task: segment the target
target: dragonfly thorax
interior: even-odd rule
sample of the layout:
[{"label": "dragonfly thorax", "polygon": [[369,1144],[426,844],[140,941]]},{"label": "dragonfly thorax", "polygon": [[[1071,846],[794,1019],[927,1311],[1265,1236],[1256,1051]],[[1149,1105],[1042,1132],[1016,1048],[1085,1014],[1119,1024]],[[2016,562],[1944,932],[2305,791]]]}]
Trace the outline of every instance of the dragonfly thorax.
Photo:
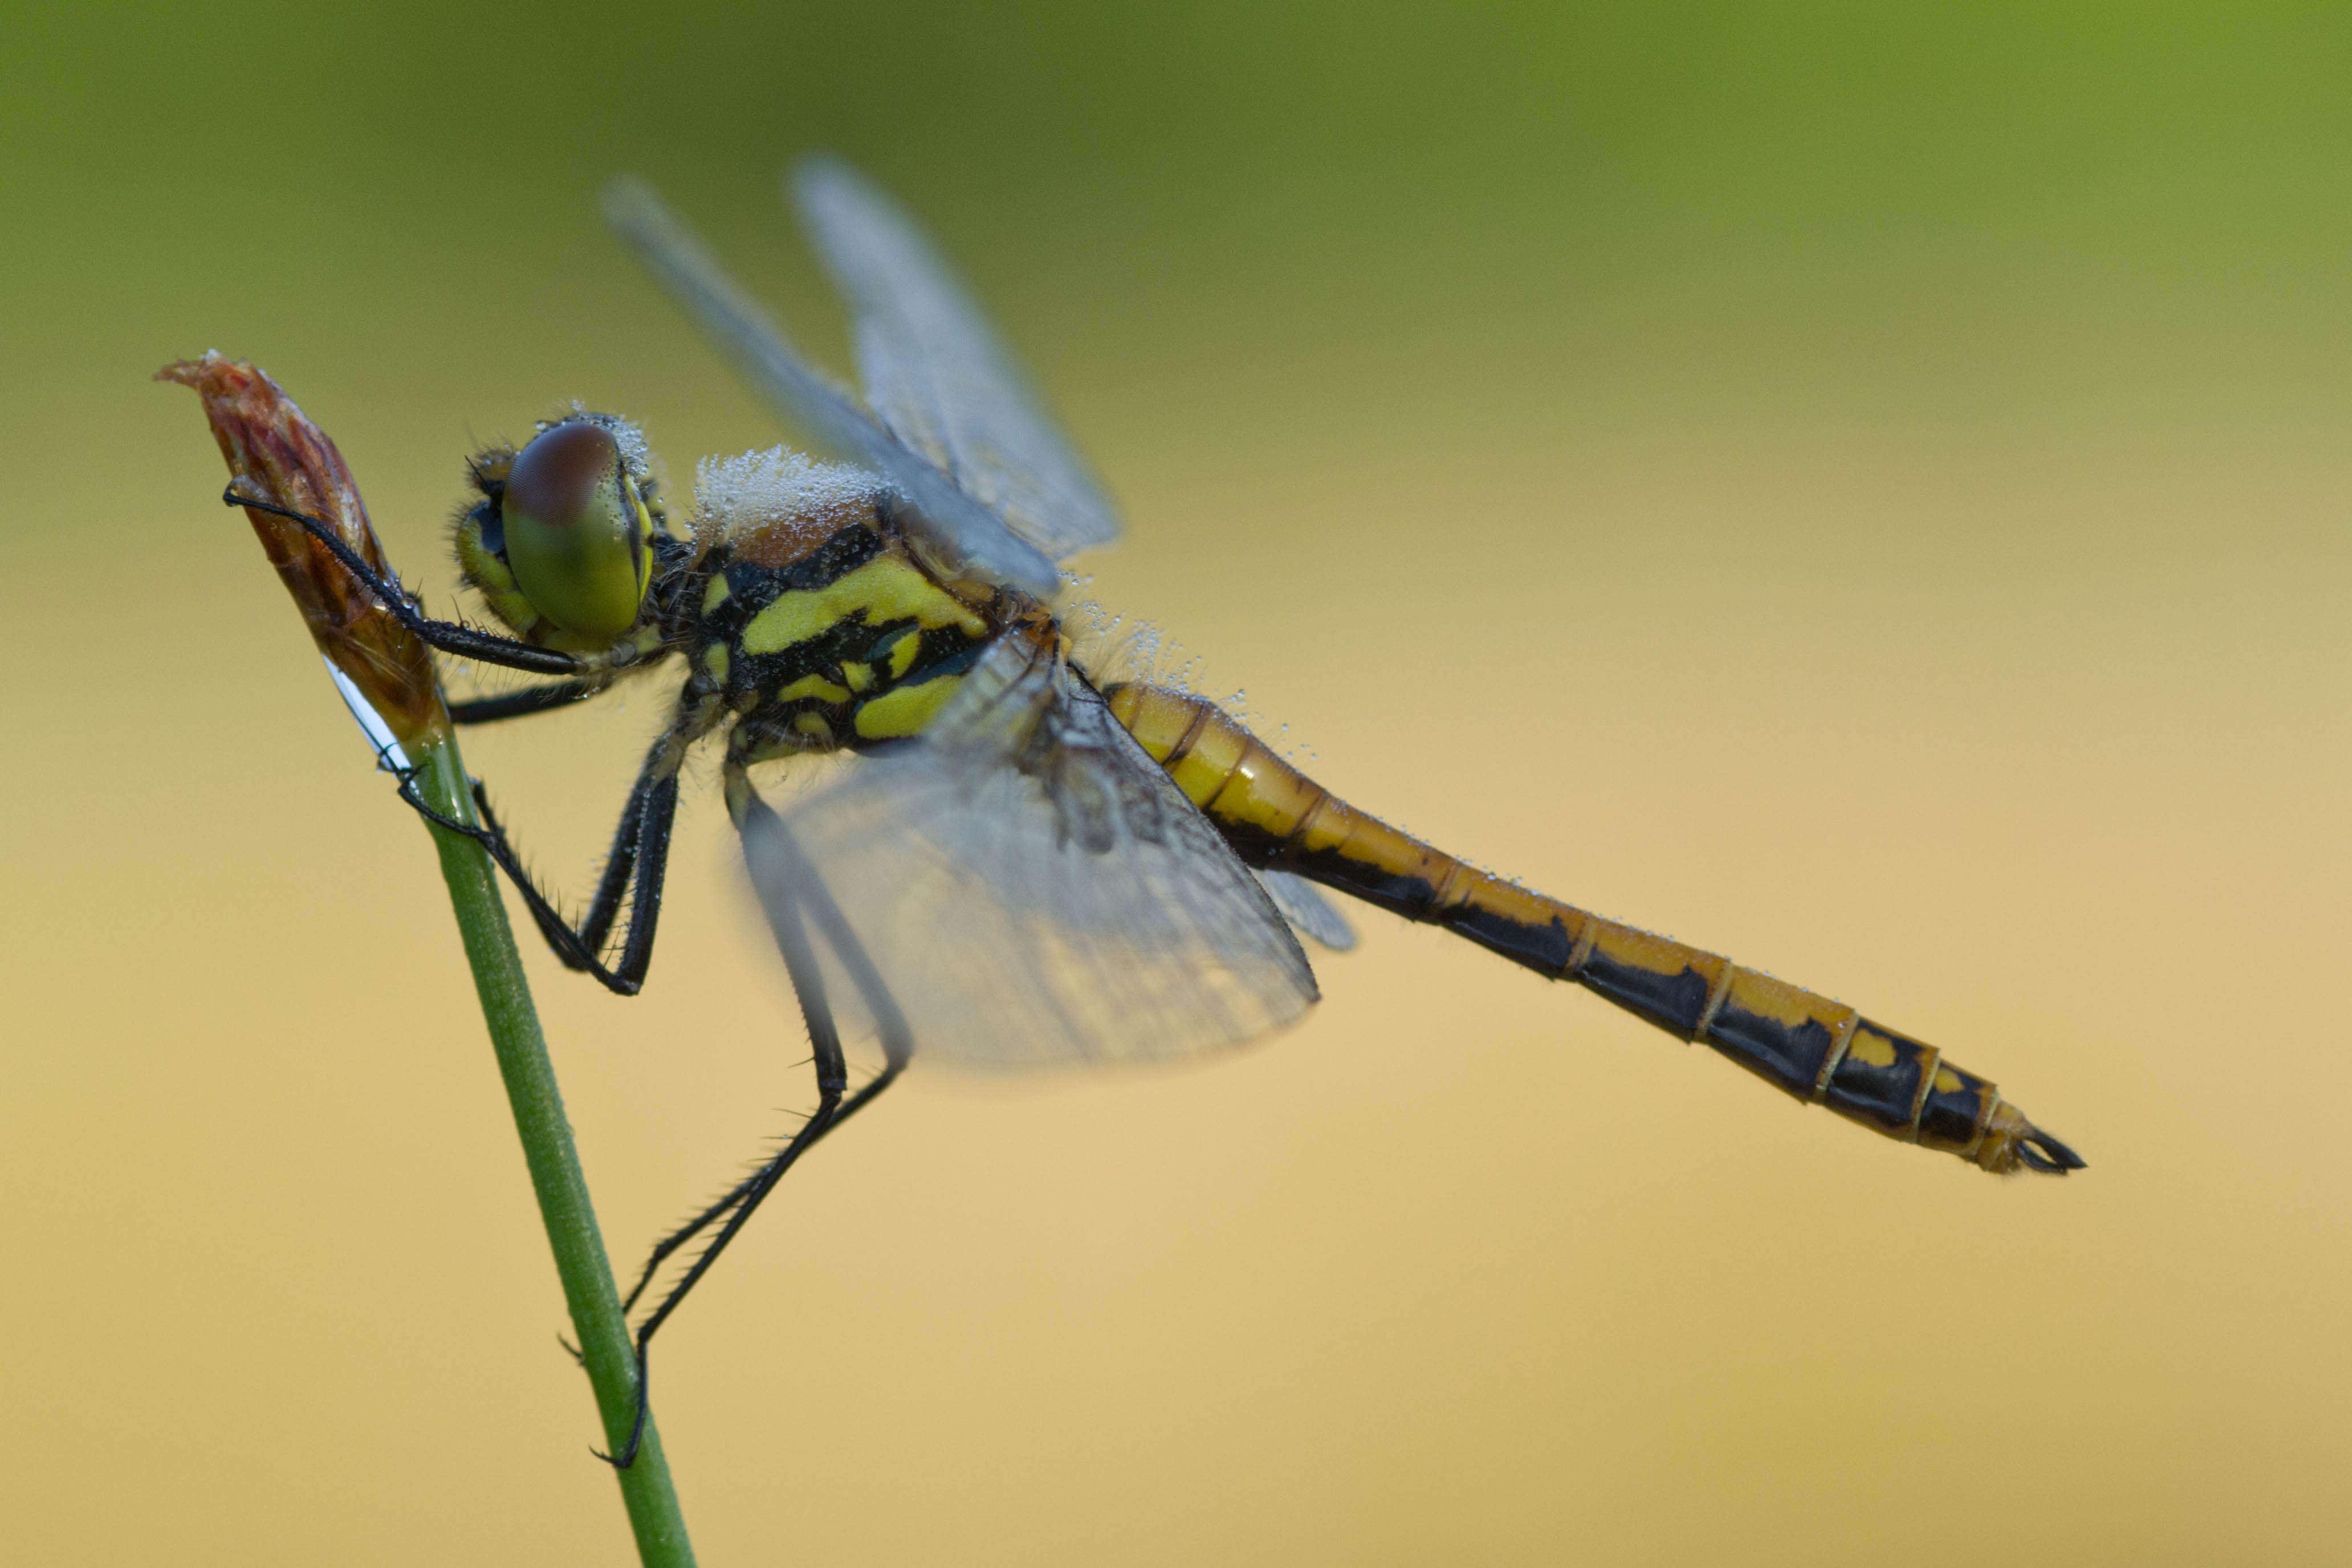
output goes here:
[{"label": "dragonfly thorax", "polygon": [[863,507],[842,507],[830,514],[841,525],[816,538],[805,514],[728,529],[708,548],[691,636],[689,678],[739,716],[731,753],[746,760],[876,744],[917,735],[956,689],[1012,609],[996,591],[945,580],[917,556],[882,507],[870,500]]}]

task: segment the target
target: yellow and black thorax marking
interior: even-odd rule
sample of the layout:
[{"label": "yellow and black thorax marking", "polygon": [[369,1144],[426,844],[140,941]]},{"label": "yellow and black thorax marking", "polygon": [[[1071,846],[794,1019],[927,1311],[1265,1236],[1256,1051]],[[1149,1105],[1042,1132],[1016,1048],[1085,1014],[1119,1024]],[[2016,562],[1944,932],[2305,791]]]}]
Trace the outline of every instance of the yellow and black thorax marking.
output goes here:
[{"label": "yellow and black thorax marking", "polygon": [[875,518],[843,527],[793,559],[780,560],[776,542],[755,534],[715,544],[704,559],[690,646],[691,682],[720,695],[752,734],[749,749],[766,754],[852,747],[913,737],[937,713],[985,648],[997,619],[994,599],[952,591],[920,563],[886,524]]}]

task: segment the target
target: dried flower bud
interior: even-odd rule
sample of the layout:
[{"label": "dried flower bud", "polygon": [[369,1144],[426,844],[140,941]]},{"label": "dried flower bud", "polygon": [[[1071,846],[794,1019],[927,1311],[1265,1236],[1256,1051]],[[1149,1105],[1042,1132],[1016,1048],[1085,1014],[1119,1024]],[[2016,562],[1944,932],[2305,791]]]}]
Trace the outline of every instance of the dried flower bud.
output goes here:
[{"label": "dried flower bud", "polygon": [[[448,735],[448,722],[428,649],[325,548],[292,520],[248,507],[246,515],[310,630],[345,699],[387,766],[405,766],[418,748],[437,744]],[[209,351],[199,360],[176,361],[156,377],[196,391],[240,493],[309,515],[328,525],[387,581],[394,580],[348,469],[334,444],[262,370]]]}]

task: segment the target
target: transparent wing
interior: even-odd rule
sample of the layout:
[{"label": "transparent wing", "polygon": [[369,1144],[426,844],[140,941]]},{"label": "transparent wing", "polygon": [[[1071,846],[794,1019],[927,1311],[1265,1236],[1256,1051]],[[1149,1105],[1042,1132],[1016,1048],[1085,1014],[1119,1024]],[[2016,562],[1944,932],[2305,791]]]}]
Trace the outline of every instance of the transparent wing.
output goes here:
[{"label": "transparent wing", "polygon": [[961,488],[994,509],[1016,533],[1055,559],[1116,539],[1121,528],[1097,480],[1041,407],[1034,388],[971,297],[916,222],[887,194],[838,160],[813,157],[797,166],[788,187],[811,238],[854,310],[856,353],[868,401],[891,430],[944,470]]},{"label": "transparent wing", "polygon": [[953,563],[1043,599],[1051,597],[1060,583],[1053,561],[1011,530],[989,506],[961,489],[939,466],[908,446],[800,356],[761,307],[737,285],[693,232],[672,214],[648,184],[625,177],[609,184],[604,193],[604,215],[719,352],[776,412],[836,454],[874,470],[908,502],[929,534]]},{"label": "transparent wing", "polygon": [[[755,886],[774,922],[828,899],[839,911],[921,1054],[993,1065],[1170,1059],[1241,1044],[1297,1020],[1318,995],[1303,951],[1259,883],[1085,685],[1018,632],[994,644],[918,743],[859,762],[845,778],[783,813],[781,843],[755,814],[746,824],[745,849]],[[827,988],[870,1030],[879,1009],[848,983]]]},{"label": "transparent wing", "polygon": [[1255,873],[1278,911],[1292,926],[1321,946],[1333,951],[1350,951],[1358,939],[1350,924],[1311,882],[1289,873],[1266,869]]}]

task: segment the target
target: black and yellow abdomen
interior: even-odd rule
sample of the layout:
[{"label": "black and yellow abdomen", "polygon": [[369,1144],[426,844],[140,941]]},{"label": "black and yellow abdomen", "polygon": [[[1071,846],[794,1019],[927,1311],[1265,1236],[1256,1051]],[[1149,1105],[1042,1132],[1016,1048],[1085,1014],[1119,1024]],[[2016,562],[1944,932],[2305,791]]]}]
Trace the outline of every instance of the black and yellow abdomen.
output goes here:
[{"label": "black and yellow abdomen", "polygon": [[1438,924],[1548,977],[1574,980],[1662,1028],[1708,1045],[1799,1099],[1820,1103],[1885,1135],[1958,1155],[1990,1171],[2075,1169],[2084,1162],[2005,1102],[1991,1083],[1943,1061],[1938,1050],[1864,1019],[1850,1007],[1706,952],[1603,918],[1479,871],[1343,802],[1284,761],[1212,703],[1158,687],[1131,683],[1104,689],[1112,712],[1251,865],[1299,874],[1415,920]]}]

